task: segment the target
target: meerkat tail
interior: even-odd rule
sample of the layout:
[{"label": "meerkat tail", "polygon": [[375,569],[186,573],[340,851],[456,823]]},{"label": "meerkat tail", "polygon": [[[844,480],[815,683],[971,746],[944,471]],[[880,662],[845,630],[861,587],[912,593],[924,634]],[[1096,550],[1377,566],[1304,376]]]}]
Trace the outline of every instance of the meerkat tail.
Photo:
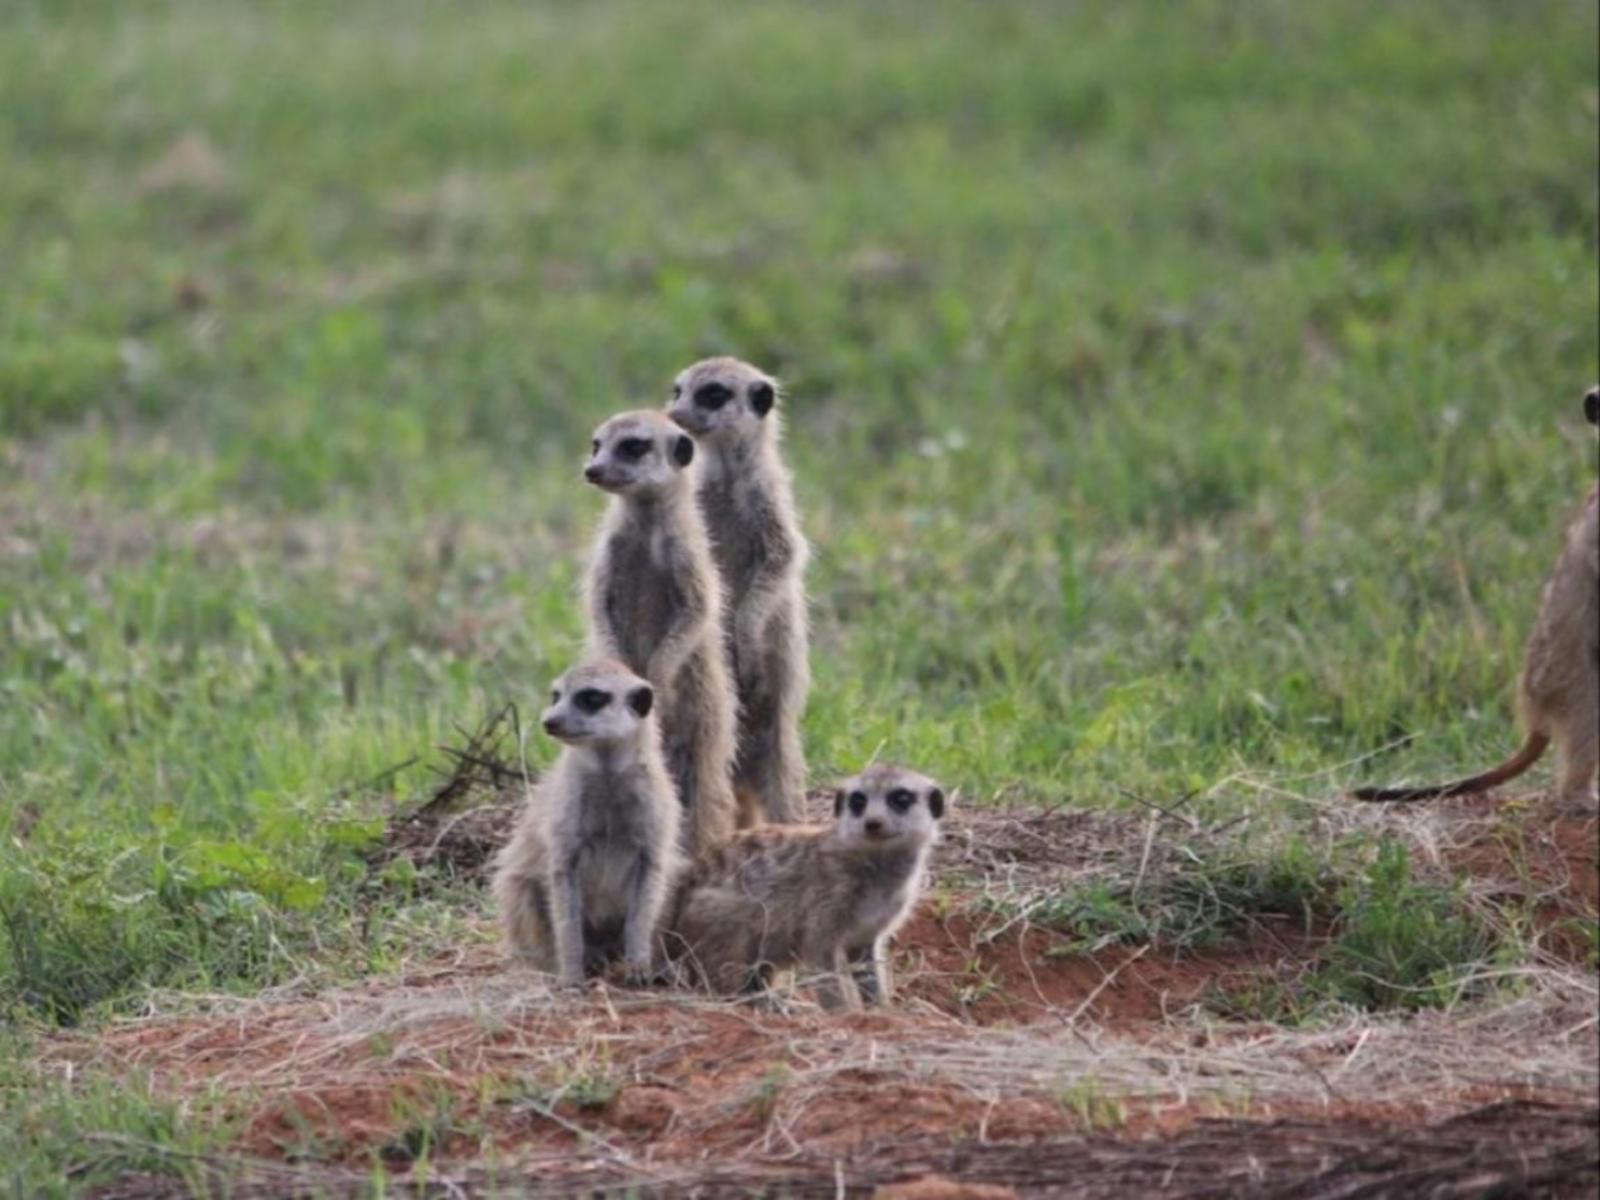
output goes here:
[{"label": "meerkat tail", "polygon": [[1536,763],[1550,743],[1550,738],[1542,732],[1532,732],[1514,755],[1489,770],[1467,778],[1440,785],[1400,788],[1367,787],[1354,790],[1351,794],[1353,798],[1363,801],[1398,802],[1445,798],[1462,794],[1483,792],[1507,782],[1521,775]]}]

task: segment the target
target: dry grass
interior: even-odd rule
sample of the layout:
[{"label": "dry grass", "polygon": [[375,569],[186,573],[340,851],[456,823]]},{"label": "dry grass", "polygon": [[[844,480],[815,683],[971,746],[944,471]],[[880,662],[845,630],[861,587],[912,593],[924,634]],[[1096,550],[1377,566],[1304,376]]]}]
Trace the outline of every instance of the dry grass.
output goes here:
[{"label": "dry grass", "polygon": [[[1600,990],[1592,973],[1532,937],[1516,966],[1482,968],[1501,984],[1482,1000],[1406,1016],[1337,1009],[1302,1027],[1222,1020],[1194,997],[1152,1007],[1138,989],[1207,983],[1219,960],[1153,946],[1053,955],[1065,942],[1030,926],[1029,907],[1088,879],[1153,889],[1245,836],[1258,852],[1281,830],[1267,807],[1233,828],[1211,828],[1183,814],[959,809],[937,862],[938,895],[952,915],[918,917],[898,946],[901,1003],[893,1010],[835,1017],[792,995],[762,1007],[670,992],[552,989],[543,977],[503,969],[485,926],[477,943],[361,985],[310,994],[292,985],[247,998],[152,994],[144,1015],[45,1043],[39,1069],[49,1074],[145,1072],[173,1096],[204,1095],[238,1119],[240,1159],[189,1168],[233,1174],[238,1194],[360,1194],[366,1176],[346,1169],[377,1158],[414,1183],[415,1123],[429,1128],[427,1195],[497,1195],[495,1174],[548,1195],[576,1186],[641,1186],[713,1196],[780,1182],[792,1194],[833,1193],[835,1165],[853,1188],[936,1172],[1021,1185],[1031,1194],[1354,1195],[1434,1180],[1440,1195],[1475,1194],[1463,1180],[1556,1180],[1557,1195],[1595,1154],[1592,1098],[1600,1084]],[[1400,832],[1421,869],[1441,880],[1470,867],[1472,902],[1502,914],[1507,898],[1593,908],[1593,881],[1560,874],[1592,860],[1593,826],[1570,827],[1483,805],[1392,811],[1328,806],[1294,827],[1320,851],[1363,830]],[[494,721],[455,754],[429,845],[443,846],[455,821],[503,819],[499,809],[453,809],[463,796],[499,788]],[[1014,1002],[995,1009],[950,1002],[949,963],[969,962]],[[1253,944],[1248,969],[1297,970],[1306,945]],[[1495,1123],[1495,1161],[1462,1154],[1484,1123]],[[156,1177],[127,1177],[112,1196],[166,1196]],[[309,1152],[322,1165],[290,1168],[279,1160]]]}]

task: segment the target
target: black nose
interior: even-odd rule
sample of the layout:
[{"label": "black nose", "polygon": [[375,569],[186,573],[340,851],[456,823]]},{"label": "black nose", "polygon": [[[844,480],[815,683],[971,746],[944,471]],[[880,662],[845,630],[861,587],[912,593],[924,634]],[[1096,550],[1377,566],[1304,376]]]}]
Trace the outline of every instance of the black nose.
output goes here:
[{"label": "black nose", "polygon": [[596,482],[601,478],[602,472],[598,466],[594,465],[589,465],[584,472],[584,478],[590,482]]},{"label": "black nose", "polygon": [[557,717],[543,719],[542,726],[546,733],[554,735],[561,729],[561,723]]},{"label": "black nose", "polygon": [[864,828],[869,835],[878,835],[882,833],[884,829],[883,821],[874,818],[867,820],[864,824]]}]

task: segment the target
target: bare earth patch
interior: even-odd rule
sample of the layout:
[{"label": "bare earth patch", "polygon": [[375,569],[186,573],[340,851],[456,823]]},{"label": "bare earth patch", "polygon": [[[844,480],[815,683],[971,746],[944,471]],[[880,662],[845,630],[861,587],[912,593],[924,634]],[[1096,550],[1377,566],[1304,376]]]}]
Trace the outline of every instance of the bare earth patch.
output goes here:
[{"label": "bare earth patch", "polygon": [[[1209,990],[1255,973],[1292,971],[1314,959],[1321,939],[1289,922],[1257,921],[1234,945],[1192,954],[1131,944],[1090,948],[975,903],[991,889],[1058,873],[1156,869],[1161,855],[1142,816],[971,811],[956,818],[939,866],[940,887],[897,942],[898,1005],[889,1011],[829,1016],[796,994],[764,1007],[604,986],[566,993],[502,965],[486,927],[480,942],[361,986],[311,995],[283,991],[119,1022],[91,1037],[62,1035],[45,1050],[56,1070],[146,1071],[171,1095],[218,1097],[238,1122],[237,1156],[206,1165],[238,1195],[366,1195],[374,1160],[420,1195],[564,1194],[635,1187],[657,1194],[740,1195],[761,1187],[791,1195],[1006,1196],[1235,1196],[1480,1195],[1497,1186],[1519,1195],[1592,1195],[1600,1149],[1594,1095],[1600,1079],[1596,984],[1591,971],[1553,956],[1523,968],[1519,988],[1494,1000],[1409,1016],[1359,1013],[1301,1028],[1220,1020],[1202,1002]],[[1508,855],[1496,848],[1515,815],[1456,814],[1456,834],[1417,840],[1417,852],[1477,872],[1474,893],[1521,886],[1564,912],[1594,911],[1594,831],[1525,823],[1523,841],[1550,848]],[[173,1179],[136,1174],[104,1193],[126,1198],[175,1195]],[[1450,813],[1422,817],[1445,830]]]}]

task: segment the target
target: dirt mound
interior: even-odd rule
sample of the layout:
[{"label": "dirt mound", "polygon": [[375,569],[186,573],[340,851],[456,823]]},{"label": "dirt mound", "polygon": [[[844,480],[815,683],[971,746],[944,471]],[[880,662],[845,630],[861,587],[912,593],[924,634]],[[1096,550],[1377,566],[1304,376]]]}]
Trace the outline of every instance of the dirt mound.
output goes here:
[{"label": "dirt mound", "polygon": [[[236,1158],[205,1165],[232,1195],[367,1195],[374,1161],[402,1181],[393,1194],[457,1195],[641,1192],[660,1195],[837,1194],[967,1197],[960,1187],[1013,1188],[1018,1195],[1303,1196],[1382,1194],[1582,1194],[1594,1184],[1600,1033],[1593,973],[1547,955],[1518,969],[1519,985],[1483,1002],[1411,1014],[1329,1011],[1308,1027],[1222,1020],[1209,1001],[1217,994],[1312,968],[1327,938],[1305,922],[1254,912],[1204,948],[1141,944],[1030,919],[1084,883],[1142,896],[1200,862],[1193,849],[1220,846],[1219,835],[1172,811],[1133,814],[957,809],[935,864],[935,889],[895,942],[896,1006],[864,1013],[822,1014],[801,989],[758,1003],[596,985],[574,992],[504,966],[486,922],[472,945],[353,988],[209,1001],[205,1011],[117,1022],[91,1036],[63,1034],[44,1045],[44,1068],[148,1073],[163,1092],[220,1101],[234,1129]],[[1550,934],[1595,909],[1594,826],[1537,820],[1514,809],[1436,809],[1419,814],[1336,816],[1401,832],[1421,869],[1440,880],[1467,874],[1473,901],[1548,906]],[[479,879],[516,806],[471,804],[505,786],[503,744],[470,740],[434,798],[391,832],[390,856]],[[175,1195],[169,1178],[129,1175],[106,1196]]]},{"label": "dirt mound", "polygon": [[1022,921],[986,926],[960,909],[942,917],[923,908],[899,934],[897,956],[905,965],[905,996],[921,1000],[944,1012],[983,1024],[1085,1018],[1124,1030],[1177,1017],[1213,994],[1267,970],[1310,963],[1324,939],[1297,929],[1292,921],[1259,920],[1252,938],[1222,949],[1181,953],[1151,945],[1105,947],[1090,954],[1067,935]]},{"label": "dirt mound", "polygon": [[1419,870],[1443,881],[1460,881],[1482,914],[1493,923],[1531,921],[1540,944],[1534,949],[1555,961],[1592,966],[1596,949],[1595,924],[1600,918],[1600,817],[1568,815],[1557,810],[1552,793],[1466,795],[1401,808],[1379,805],[1348,806],[1350,828],[1397,833],[1406,839]]},{"label": "dirt mound", "polygon": [[866,1138],[909,1145],[1048,1138],[1114,1128],[1121,1136],[1172,1135],[1209,1116],[1342,1117],[1412,1123],[1504,1097],[1571,1097],[1596,1083],[1593,989],[1583,977],[1552,977],[1503,1009],[1380,1020],[1363,1014],[1347,1024],[1304,1031],[1219,1021],[1196,1002],[1221,977],[1306,960],[1316,942],[1290,933],[1223,951],[1186,955],[1124,946],[1079,953],[1057,935],[1021,926],[991,938],[967,917],[922,914],[903,931],[896,958],[901,1003],[892,1010],[826,1015],[799,995],[760,1005],[595,985],[580,993],[551,989],[547,979],[506,969],[488,941],[392,978],[321,996],[268,995],[203,1015],[124,1022],[89,1038],[57,1040],[52,1056],[117,1072],[148,1071],[166,1091],[223,1096],[240,1131],[239,1146],[256,1157],[404,1166],[419,1155],[454,1163],[587,1154],[612,1167],[680,1172],[711,1162],[854,1153]]},{"label": "dirt mound", "polygon": [[1503,817],[1476,822],[1463,840],[1445,850],[1443,857],[1450,867],[1477,882],[1474,889],[1483,900],[1494,905],[1520,904],[1528,906],[1547,950],[1568,962],[1591,962],[1596,946],[1592,927],[1600,915],[1600,818],[1560,816],[1541,821],[1538,813],[1513,809]]}]

